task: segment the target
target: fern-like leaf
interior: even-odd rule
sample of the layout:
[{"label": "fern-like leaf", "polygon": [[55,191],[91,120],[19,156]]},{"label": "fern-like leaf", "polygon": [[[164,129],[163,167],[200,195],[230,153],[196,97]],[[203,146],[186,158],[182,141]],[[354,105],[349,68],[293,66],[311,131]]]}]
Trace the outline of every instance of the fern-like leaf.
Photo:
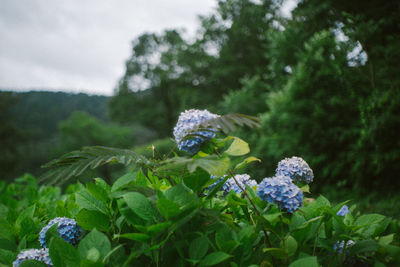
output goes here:
[{"label": "fern-like leaf", "polygon": [[247,126],[251,128],[259,128],[260,126],[259,122],[259,118],[247,115],[234,113],[233,114],[229,114],[220,116],[216,118],[206,121],[200,126],[206,127],[210,127],[210,126],[214,129],[220,129],[226,134],[232,131],[235,131],[237,125],[242,126]]},{"label": "fern-like leaf", "polygon": [[128,165],[132,163],[150,165],[151,163],[148,159],[130,150],[98,146],[91,147],[84,147],[80,150],[70,152],[42,166],[42,168],[53,168],[40,177],[40,181],[44,181],[50,184],[61,184],[73,177],[81,175],[87,168],[93,169],[106,164],[113,164],[118,163]]}]

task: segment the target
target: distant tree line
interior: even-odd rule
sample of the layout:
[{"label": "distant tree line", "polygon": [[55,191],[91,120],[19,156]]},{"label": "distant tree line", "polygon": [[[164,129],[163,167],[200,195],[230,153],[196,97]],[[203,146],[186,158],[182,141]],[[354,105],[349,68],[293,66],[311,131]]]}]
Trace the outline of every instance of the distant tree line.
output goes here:
[{"label": "distant tree line", "polygon": [[187,108],[206,108],[217,113],[239,112],[261,116],[262,128],[257,132],[245,132],[237,133],[254,140],[250,143],[257,144],[253,149],[264,162],[266,169],[260,170],[255,169],[249,170],[260,178],[273,174],[276,163],[283,156],[299,155],[309,162],[318,178],[317,189],[329,184],[351,188],[358,185],[364,188],[389,188],[400,183],[398,176],[400,172],[400,140],[399,136],[400,122],[400,16],[400,6],[398,1],[373,1],[301,0],[289,18],[281,16],[280,7],[284,1],[274,0],[251,1],[247,0],[219,0],[217,9],[210,15],[201,17],[195,40],[185,40],[179,30],[167,30],[160,34],[145,33],[133,41],[132,55],[126,62],[126,72],[119,82],[115,96],[110,100],[110,115],[112,120],[127,124],[135,122],[154,130],[161,137],[170,136],[178,114]]}]

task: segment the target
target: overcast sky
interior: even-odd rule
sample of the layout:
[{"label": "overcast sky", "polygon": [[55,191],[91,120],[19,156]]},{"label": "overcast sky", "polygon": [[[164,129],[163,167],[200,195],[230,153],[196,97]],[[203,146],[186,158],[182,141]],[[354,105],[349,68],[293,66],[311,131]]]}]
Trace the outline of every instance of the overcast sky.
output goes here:
[{"label": "overcast sky", "polygon": [[168,28],[187,28],[187,35],[193,35],[198,25],[197,15],[208,15],[216,5],[216,0],[1,0],[0,5],[0,89],[12,89],[16,90],[39,89],[89,93],[111,95],[119,79],[124,74],[124,63],[131,53],[131,41],[139,35],[145,32],[159,32]]},{"label": "overcast sky", "polygon": [[[187,30],[186,36],[193,36],[199,24],[198,15],[209,15],[217,4],[217,0],[0,0],[0,90],[10,90],[26,91],[31,89],[76,92],[83,92],[94,94],[112,95],[119,79],[123,75],[125,68],[124,63],[131,54],[131,41],[136,37],[145,32],[161,32],[166,29],[177,28]],[[290,11],[296,6],[297,0],[286,0],[281,10],[284,16],[290,16]]]}]

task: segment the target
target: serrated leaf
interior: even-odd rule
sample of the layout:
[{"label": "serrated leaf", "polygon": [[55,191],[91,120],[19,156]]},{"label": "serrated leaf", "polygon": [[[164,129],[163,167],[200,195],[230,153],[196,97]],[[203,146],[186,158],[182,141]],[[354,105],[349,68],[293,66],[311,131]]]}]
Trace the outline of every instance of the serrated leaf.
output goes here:
[{"label": "serrated leaf", "polygon": [[84,229],[90,231],[96,228],[101,231],[107,232],[109,230],[110,224],[109,217],[104,214],[97,211],[92,210],[82,209],[75,217],[76,220],[78,225]]},{"label": "serrated leaf", "polygon": [[157,212],[156,211],[153,207],[150,202],[144,195],[137,192],[131,192],[123,195],[123,197],[129,208],[138,216],[143,219],[147,221],[156,221],[157,216]]},{"label": "serrated leaf", "polygon": [[86,188],[89,193],[97,199],[98,199],[104,203],[107,204],[109,199],[108,197],[108,193],[101,187],[91,182],[90,182],[86,184]]},{"label": "serrated leaf", "polygon": [[76,203],[81,209],[84,208],[88,210],[95,210],[100,212],[104,214],[107,214],[107,209],[104,203],[102,202],[98,199],[92,196],[86,189],[82,189],[75,194]]}]

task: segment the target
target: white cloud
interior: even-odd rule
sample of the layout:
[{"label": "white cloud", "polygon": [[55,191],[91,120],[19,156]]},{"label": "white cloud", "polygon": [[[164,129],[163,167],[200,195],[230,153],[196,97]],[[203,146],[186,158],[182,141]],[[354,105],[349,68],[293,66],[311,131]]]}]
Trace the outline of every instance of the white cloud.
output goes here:
[{"label": "white cloud", "polygon": [[198,26],[197,15],[209,13],[216,4],[214,0],[111,0],[71,0],[67,1],[57,0],[2,0],[2,7],[0,11],[0,88],[31,89],[29,88],[62,89],[110,95],[124,71],[124,62],[131,54],[131,40],[145,32],[160,32],[167,28],[188,28],[188,34],[193,34]]}]

